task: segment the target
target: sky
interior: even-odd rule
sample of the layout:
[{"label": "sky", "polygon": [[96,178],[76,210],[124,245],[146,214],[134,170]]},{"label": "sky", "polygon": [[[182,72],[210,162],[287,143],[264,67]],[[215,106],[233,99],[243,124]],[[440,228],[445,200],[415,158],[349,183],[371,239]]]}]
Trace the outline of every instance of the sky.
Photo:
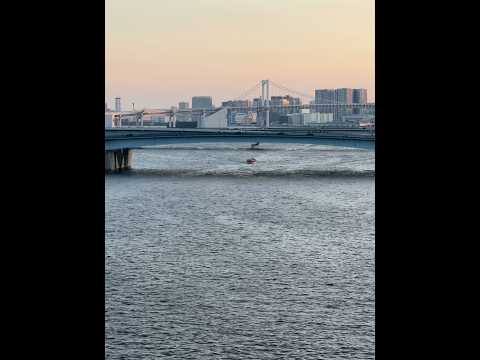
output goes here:
[{"label": "sky", "polygon": [[[375,100],[375,0],[106,0],[105,100],[112,109],[115,96],[121,96],[123,110],[130,110],[134,101],[136,109],[151,107],[169,108],[181,101],[191,102],[191,96],[212,96],[215,105],[221,105],[222,101],[237,98],[262,80],[266,79],[312,97],[316,88],[367,88],[369,101]],[[287,95],[271,86],[269,95]],[[260,97],[259,89],[248,98]]]}]

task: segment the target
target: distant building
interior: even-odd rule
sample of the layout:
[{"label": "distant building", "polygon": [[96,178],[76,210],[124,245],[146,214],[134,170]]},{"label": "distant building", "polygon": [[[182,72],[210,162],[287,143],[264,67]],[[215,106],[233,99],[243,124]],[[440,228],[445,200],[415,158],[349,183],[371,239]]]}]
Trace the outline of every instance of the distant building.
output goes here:
[{"label": "distant building", "polygon": [[105,114],[105,128],[111,128],[116,127],[116,125],[114,119],[114,114]]},{"label": "distant building", "polygon": [[189,103],[187,102],[179,102],[178,105],[178,109],[180,110],[184,110],[189,108]]},{"label": "distant building", "polygon": [[335,102],[339,104],[352,104],[353,102],[353,90],[350,88],[341,88],[335,90]]},{"label": "distant building", "polygon": [[253,101],[252,106],[255,107],[261,107],[262,105],[262,103],[261,98],[254,98]]},{"label": "distant building", "polygon": [[298,106],[302,104],[301,99],[297,97],[293,97],[289,95],[286,95],[284,98],[287,102],[289,106]]},{"label": "distant building", "polygon": [[189,112],[178,112],[180,113],[176,113],[175,117],[177,122],[191,122],[192,120],[192,114]]},{"label": "distant building", "polygon": [[118,114],[118,115],[120,119],[120,124],[118,125],[134,126],[138,125],[138,117],[134,114]]},{"label": "distant building", "polygon": [[353,89],[353,93],[352,95],[354,104],[367,104],[367,89]]},{"label": "distant building", "polygon": [[[193,97],[192,98],[192,109],[212,109],[213,107],[212,98],[209,96],[195,96]],[[200,125],[201,120],[202,116],[200,112],[194,112],[196,113],[192,113],[191,120],[195,122]]]},{"label": "distant building", "polygon": [[334,113],[306,113],[304,114],[303,115],[303,122],[305,126],[317,126],[323,124],[333,122]]},{"label": "distant building", "polygon": [[152,116],[151,114],[150,119],[152,125],[161,126],[166,126],[166,125],[168,122],[165,116],[153,115]]},{"label": "distant building", "polygon": [[305,114],[297,113],[293,113],[295,114],[291,114],[287,115],[288,121],[288,126],[293,126],[291,127],[299,126],[303,126],[304,124],[304,119],[303,115]]},{"label": "distant building", "polygon": [[198,124],[199,129],[200,128],[227,128],[228,124],[227,118],[228,110],[227,108],[222,108],[222,109],[210,115],[206,116],[202,119],[200,121]]},{"label": "distant building", "polygon": [[316,89],[315,92],[315,104],[331,104],[335,103],[335,89]]},{"label": "distant building", "polygon": [[[288,126],[288,116],[286,115],[282,115],[276,112],[272,112],[270,113],[269,122],[271,127],[283,127]],[[257,115],[261,118],[259,119],[257,116],[257,125],[264,126],[264,119],[262,119],[261,115],[263,114],[261,113]]]},{"label": "distant building", "polygon": [[232,124],[236,124],[240,125],[245,126],[256,124],[257,117],[257,113],[255,112],[249,112],[247,113],[236,113]]},{"label": "distant building", "polygon": [[[353,89],[353,104],[357,104],[366,105],[367,103],[367,89]],[[353,113],[354,115],[358,115],[364,113],[363,109],[359,107],[357,107],[353,109]]]},{"label": "distant building", "polygon": [[121,109],[121,99],[120,97],[116,97],[115,100],[115,112],[119,112],[123,111]]},{"label": "distant building", "polygon": [[212,109],[213,107],[212,98],[209,96],[195,96],[193,97],[192,98],[192,109]]},{"label": "distant building", "polygon": [[[301,102],[300,98],[293,97],[289,95],[285,95],[287,96],[273,96],[271,97],[270,106],[275,108],[273,111],[277,112],[281,114],[288,114],[298,112],[298,109],[292,108],[287,107],[290,106],[300,106]],[[286,108],[281,108],[284,107]]]},{"label": "distant building", "polygon": [[[284,98],[284,102],[286,102],[287,106],[298,106],[302,105],[301,99],[298,97],[293,97],[289,95],[286,95]],[[288,107],[286,112],[289,114],[294,113],[298,113],[300,109],[291,107],[289,109]]]},{"label": "distant building", "polygon": [[350,107],[334,106],[345,104],[345,105],[360,104],[367,105],[367,90],[365,89],[337,88],[339,89],[319,89],[315,90],[315,104],[320,105],[326,105],[330,104],[335,105],[332,107],[326,106],[314,108],[313,112],[324,113],[333,113],[333,121],[338,122],[344,122],[343,118],[353,115],[359,115],[365,112],[361,107]]},{"label": "distant building", "polygon": [[[192,122],[192,114],[189,112],[181,112],[176,114],[176,121],[179,122],[186,124]],[[187,102],[179,102],[178,105],[178,110],[181,111],[189,110],[189,103]],[[193,126],[193,123],[192,126],[193,127],[196,127],[196,124]]]},{"label": "distant building", "polygon": [[374,102],[372,103],[367,103],[368,107],[367,108],[364,112],[364,114],[372,115],[375,116],[375,104]]},{"label": "distant building", "polygon": [[249,100],[228,100],[230,101],[226,101],[222,102],[222,107],[250,107],[251,105],[251,101]]},{"label": "distant building", "polygon": [[303,113],[295,113],[287,115],[288,123],[287,121],[288,126],[296,127],[301,126],[317,126],[328,123],[333,122],[334,117],[334,113],[307,113],[301,112]]},{"label": "distant building", "polygon": [[283,96],[271,96],[270,101],[270,106],[275,107],[288,105],[288,100],[285,100]]},{"label": "distant building", "polygon": [[248,116],[249,112],[246,108],[251,107],[252,103],[250,100],[230,100],[222,102],[221,107],[224,108],[229,108],[228,115],[227,113],[228,126],[231,126],[239,124],[245,125],[247,124],[249,125],[256,122],[256,115],[255,118]]}]

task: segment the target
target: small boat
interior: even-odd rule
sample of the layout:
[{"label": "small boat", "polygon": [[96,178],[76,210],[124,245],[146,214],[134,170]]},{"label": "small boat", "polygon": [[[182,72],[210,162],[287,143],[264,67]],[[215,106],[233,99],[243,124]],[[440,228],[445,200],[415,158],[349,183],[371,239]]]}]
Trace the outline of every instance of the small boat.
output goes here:
[{"label": "small boat", "polygon": [[254,158],[250,158],[252,159],[247,159],[246,162],[248,164],[254,164],[256,163],[256,159]]}]

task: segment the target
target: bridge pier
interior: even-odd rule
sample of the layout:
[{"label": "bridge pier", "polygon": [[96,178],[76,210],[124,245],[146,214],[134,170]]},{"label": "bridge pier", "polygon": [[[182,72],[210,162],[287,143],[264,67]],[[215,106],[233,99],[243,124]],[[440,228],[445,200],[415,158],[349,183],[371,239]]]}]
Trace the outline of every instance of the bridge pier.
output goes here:
[{"label": "bridge pier", "polygon": [[132,161],[132,149],[120,149],[118,150],[105,150],[105,172],[118,172],[130,169]]}]

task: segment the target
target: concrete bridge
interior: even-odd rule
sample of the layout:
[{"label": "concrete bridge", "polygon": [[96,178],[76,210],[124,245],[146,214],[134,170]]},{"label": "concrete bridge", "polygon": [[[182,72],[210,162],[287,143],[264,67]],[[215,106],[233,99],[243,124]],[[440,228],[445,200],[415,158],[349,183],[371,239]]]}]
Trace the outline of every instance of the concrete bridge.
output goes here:
[{"label": "concrete bridge", "polygon": [[145,146],[172,144],[197,143],[232,142],[239,142],[252,144],[257,143],[290,143],[315,144],[365,149],[375,151],[375,134],[368,130],[343,128],[330,129],[287,128],[251,129],[208,129],[146,128],[113,128],[105,129],[105,171],[119,171],[131,168],[132,155],[131,150]]}]

